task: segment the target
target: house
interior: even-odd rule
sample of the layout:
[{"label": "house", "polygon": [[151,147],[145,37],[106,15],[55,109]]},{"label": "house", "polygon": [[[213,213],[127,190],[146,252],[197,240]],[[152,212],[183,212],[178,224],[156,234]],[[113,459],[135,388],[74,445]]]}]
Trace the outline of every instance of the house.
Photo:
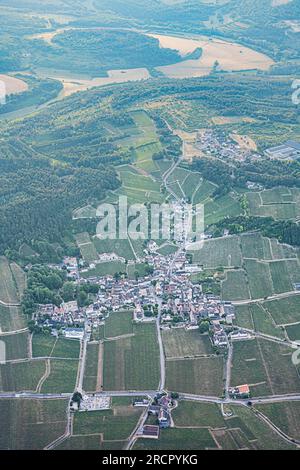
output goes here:
[{"label": "house", "polygon": [[171,423],[170,415],[168,411],[164,408],[162,407],[159,412],[158,416],[158,420],[159,426],[161,429],[169,428]]},{"label": "house", "polygon": [[250,390],[249,385],[245,384],[246,385],[236,386],[238,387],[229,388],[229,394],[231,398],[236,399],[246,399],[250,397]]},{"label": "house", "polygon": [[67,328],[64,330],[64,334],[66,338],[71,339],[77,339],[82,340],[84,336],[84,328]]}]

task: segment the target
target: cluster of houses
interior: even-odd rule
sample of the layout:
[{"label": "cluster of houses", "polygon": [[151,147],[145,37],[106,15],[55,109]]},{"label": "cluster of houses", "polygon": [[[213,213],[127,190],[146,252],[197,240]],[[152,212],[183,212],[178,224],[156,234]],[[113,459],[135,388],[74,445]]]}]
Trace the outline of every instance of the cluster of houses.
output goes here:
[{"label": "cluster of houses", "polygon": [[153,403],[148,407],[148,415],[156,418],[157,424],[153,425],[145,424],[141,432],[141,437],[152,438],[159,438],[159,434],[161,429],[165,429],[170,427],[172,422],[171,417],[171,411],[176,405],[170,394],[158,394],[154,399]]},{"label": "cluster of houses", "polygon": [[260,158],[260,156],[254,152],[250,151],[250,145],[247,149],[247,145],[243,146],[240,145],[236,142],[225,132],[221,130],[217,129],[206,129],[198,132],[197,139],[195,146],[202,152],[208,155],[217,157],[218,158],[226,160],[230,160],[243,161],[250,156],[253,158]]}]

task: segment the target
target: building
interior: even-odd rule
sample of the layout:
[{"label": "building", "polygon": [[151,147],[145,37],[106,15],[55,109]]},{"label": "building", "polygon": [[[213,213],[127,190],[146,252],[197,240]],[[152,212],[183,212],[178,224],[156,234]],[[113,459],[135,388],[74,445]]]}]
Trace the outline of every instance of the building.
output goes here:
[{"label": "building", "polygon": [[142,436],[148,438],[158,439],[159,437],[159,433],[160,429],[159,426],[153,425],[144,425],[143,428]]},{"label": "building", "polygon": [[246,383],[245,385],[237,386],[238,387],[229,388],[229,394],[231,398],[236,399],[248,399],[250,396],[250,389],[248,385]]},{"label": "building", "polygon": [[161,408],[158,415],[158,419],[159,427],[162,429],[169,428],[171,423],[170,415],[168,411],[164,408]]},{"label": "building", "polygon": [[84,328],[67,328],[64,330],[64,334],[66,338],[71,339],[77,339],[82,340],[84,336]]},{"label": "building", "polygon": [[272,159],[287,160],[295,160],[299,158],[300,158],[300,143],[293,141],[287,141],[286,143],[279,146],[274,147],[270,148],[265,151],[266,156],[267,156]]}]

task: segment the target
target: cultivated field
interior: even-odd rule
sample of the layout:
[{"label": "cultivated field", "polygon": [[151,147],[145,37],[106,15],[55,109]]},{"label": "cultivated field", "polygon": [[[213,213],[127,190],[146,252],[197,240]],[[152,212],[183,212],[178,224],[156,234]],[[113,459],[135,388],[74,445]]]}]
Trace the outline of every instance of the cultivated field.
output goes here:
[{"label": "cultivated field", "polygon": [[211,357],[209,358],[188,359],[176,360],[167,360],[166,367],[167,376],[166,383],[167,389],[171,391],[183,392],[202,395],[221,396],[223,392],[223,357]]},{"label": "cultivated field", "polygon": [[39,382],[44,375],[46,371],[46,366],[45,361],[41,360],[42,361],[32,361],[16,363],[7,363],[4,365],[0,365],[0,391],[10,391],[14,392],[23,391],[36,391]]},{"label": "cultivated field", "polygon": [[183,358],[187,356],[195,356],[213,354],[213,349],[209,337],[204,335],[200,335],[199,330],[195,330],[187,331],[181,328],[179,329],[175,329],[167,330],[163,331],[163,340],[165,353],[167,358]]},{"label": "cultivated field", "polygon": [[28,357],[29,343],[29,336],[28,332],[21,333],[7,336],[0,336],[0,341],[4,342],[6,347],[6,360],[24,359]]}]

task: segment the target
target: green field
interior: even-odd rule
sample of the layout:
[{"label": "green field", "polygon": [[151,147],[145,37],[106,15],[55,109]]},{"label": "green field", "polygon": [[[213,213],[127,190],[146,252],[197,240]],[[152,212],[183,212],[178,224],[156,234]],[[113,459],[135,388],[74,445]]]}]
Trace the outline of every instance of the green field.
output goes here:
[{"label": "green field", "polygon": [[28,332],[21,333],[7,336],[0,336],[0,341],[5,342],[6,352],[6,360],[13,360],[26,358],[28,357],[29,343],[29,336]]},{"label": "green field", "polygon": [[157,389],[159,380],[159,373],[158,348],[155,325],[151,324],[145,324],[143,325],[134,325],[133,330],[134,336],[104,342],[104,366],[103,370],[104,376],[104,390],[152,390]]},{"label": "green field", "polygon": [[63,338],[56,338],[52,336],[48,335],[40,334],[34,334],[32,342],[33,357],[47,357],[60,358],[75,359],[79,358],[80,344],[78,340],[71,340]]},{"label": "green field", "polygon": [[291,358],[292,350],[286,347],[276,343],[259,339],[248,341],[240,341],[234,343],[233,354],[233,360],[231,382],[232,387],[246,383],[250,385],[251,394],[254,396],[259,396],[275,394],[296,393],[300,390],[300,379],[296,368],[293,364]]},{"label": "green field", "polygon": [[231,301],[246,300],[250,298],[250,296],[248,284],[248,280],[246,274],[244,270],[236,270],[232,271],[226,271],[226,279],[222,283],[222,299],[225,300]]},{"label": "green field", "polygon": [[238,306],[236,310],[236,318],[234,324],[242,328],[248,329],[269,335],[281,338],[284,338],[284,333],[281,328],[277,327],[273,319],[268,311],[260,304],[248,304],[250,305]]},{"label": "green field", "polygon": [[281,403],[274,403],[270,404],[258,405],[254,407],[266,416],[280,429],[290,437],[294,439],[299,440],[300,436],[300,402],[285,402]]},{"label": "green field", "polygon": [[211,342],[208,336],[204,335],[200,335],[199,330],[193,330],[187,331],[181,328],[177,329],[165,330],[162,332],[165,354],[167,358],[176,358],[180,357],[205,355],[212,354],[213,350]]},{"label": "green field", "polygon": [[5,391],[36,391],[39,381],[45,373],[46,368],[45,361],[41,360],[42,361],[31,361],[16,363],[7,363],[4,365],[0,365],[0,390]]},{"label": "green field", "polygon": [[70,393],[74,391],[75,387],[78,368],[78,360],[56,360],[54,359],[50,361],[50,374],[43,383],[41,389],[41,393]]},{"label": "green field", "polygon": [[187,427],[191,426],[200,427],[219,428],[226,427],[225,421],[218,405],[209,403],[197,403],[189,401],[180,401],[178,406],[172,414],[173,419],[176,426],[181,427]]},{"label": "green field", "polygon": [[159,450],[193,450],[216,449],[217,446],[208,429],[191,429],[187,428],[177,429],[176,428],[170,429],[170,428],[161,432],[159,440],[143,439],[138,439],[134,447],[134,450],[148,450],[152,451]]},{"label": "green field", "polygon": [[21,271],[19,267],[14,264],[10,265],[8,259],[2,256],[0,259],[0,301],[7,304],[16,304],[20,302],[20,295],[22,295],[24,289],[25,283],[24,275]]},{"label": "green field", "polygon": [[12,306],[8,307],[0,304],[0,323],[1,331],[4,332],[14,331],[25,328],[27,323],[27,319],[22,312],[21,307],[16,307]]},{"label": "green field", "polygon": [[[97,390],[97,386],[99,369],[103,365],[99,363],[99,347],[102,347],[97,343],[89,343],[87,349],[87,353],[85,365],[84,376],[83,387],[86,392],[94,392]],[[101,388],[102,383],[99,387]]]},{"label": "green field", "polygon": [[97,264],[95,268],[87,270],[86,272],[82,272],[81,274],[83,278],[87,278],[97,276],[113,275],[117,273],[122,272],[122,273],[126,272],[126,267],[125,263],[118,261],[112,261],[110,262],[105,262]]},{"label": "green field", "polygon": [[105,322],[105,338],[111,338],[129,334],[133,334],[133,311],[122,311],[124,312],[111,313]]},{"label": "green field", "polygon": [[241,267],[242,263],[242,257],[238,237],[228,237],[222,238],[209,240],[205,241],[202,248],[198,251],[190,251],[193,256],[193,261],[198,263],[202,265],[206,268],[231,267]]},{"label": "green field", "polygon": [[178,360],[168,360],[166,364],[166,383],[167,389],[171,391],[182,392],[201,395],[221,396],[223,392],[223,357],[211,357],[209,358],[188,359]]},{"label": "green field", "polygon": [[270,313],[272,317],[277,325],[283,325],[292,323],[296,323],[300,321],[300,295],[292,295],[285,298],[264,302],[264,306]]},{"label": "green field", "polygon": [[20,399],[16,400],[0,399],[0,411],[1,421],[6,424],[0,426],[0,449],[5,450],[42,450],[45,446],[64,434],[66,427],[66,410],[68,405],[67,400],[24,400]]},{"label": "green field", "polygon": [[262,299],[272,295],[273,291],[273,285],[269,267],[267,263],[262,262],[251,259],[247,259],[244,261],[249,283],[250,294],[252,299]]}]

